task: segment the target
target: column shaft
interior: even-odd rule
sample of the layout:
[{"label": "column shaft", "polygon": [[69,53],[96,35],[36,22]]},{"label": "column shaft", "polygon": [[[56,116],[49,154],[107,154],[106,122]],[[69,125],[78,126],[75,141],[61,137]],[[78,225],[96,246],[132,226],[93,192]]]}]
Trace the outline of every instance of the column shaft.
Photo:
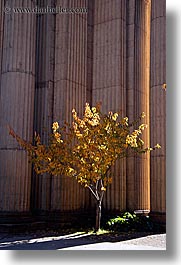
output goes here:
[{"label": "column shaft", "polygon": [[[133,121],[135,118],[135,66],[136,68],[135,59],[135,31],[136,27],[135,22],[135,18],[136,14],[135,10],[136,6],[136,0],[131,0],[127,1],[127,42],[126,49],[127,47],[126,64],[126,82],[127,104],[127,117],[128,115],[130,121]],[[129,210],[134,210],[136,205],[135,204],[135,198],[136,194],[135,185],[135,158],[134,154],[129,154],[128,158],[126,160],[126,192],[127,190],[126,199],[126,205]]]},{"label": "column shaft", "polygon": [[[128,32],[127,39],[127,113],[131,121],[132,120],[137,119],[142,112],[146,112],[146,117],[143,122],[149,125],[149,119],[150,112],[149,108],[150,92],[149,88],[150,84],[149,80],[150,74],[150,15],[151,5],[150,1],[132,0],[128,4],[128,11],[127,28]],[[150,210],[150,154],[146,154],[133,156],[127,159],[127,205],[128,209],[133,210],[137,209],[142,210]],[[146,147],[150,145],[150,137],[149,128],[143,132],[143,139]]]},{"label": "column shaft", "polygon": [[[135,115],[138,116],[143,112],[147,115],[143,122],[150,126],[150,111],[149,107],[150,93],[150,25],[151,5],[151,1],[147,1],[138,0],[136,3],[136,35],[135,58]],[[136,197],[136,209],[143,210],[150,210],[150,155],[151,154],[147,153],[142,155],[137,155],[135,159],[135,171]],[[149,127],[143,132],[143,139],[145,143],[145,147],[150,145],[150,138]]]},{"label": "column shaft", "polygon": [[[0,209],[3,211],[19,211],[21,212],[30,210],[31,171],[31,165],[28,161],[27,153],[19,147],[17,143],[8,133],[7,125],[9,125],[23,138],[27,140],[32,140],[33,126],[34,97],[35,75],[35,26],[36,16],[33,14],[13,14],[4,14],[2,49],[3,54],[2,58],[1,77],[1,87],[0,102],[1,106],[0,129],[0,134],[2,138],[0,145]],[[10,1],[6,1],[6,5],[12,8],[16,6],[20,6],[33,8],[35,4],[34,1],[25,1],[14,0]]]},{"label": "column shaft", "polygon": [[[53,121],[59,121],[61,125],[65,121],[72,123],[72,109],[75,108],[80,116],[83,114],[87,96],[86,97],[87,87],[86,89],[87,81],[87,13],[75,14],[57,15],[56,18],[55,55],[55,74],[54,79],[55,83],[54,92]],[[52,209],[56,210],[67,211],[81,209],[85,209],[86,196],[89,196],[89,191],[85,189],[76,182],[76,180],[61,176],[55,176],[52,180]],[[79,1],[66,1],[59,0],[57,2],[57,6],[68,7],[87,7],[87,0]]]},{"label": "column shaft", "polygon": [[162,86],[166,81],[166,1],[162,0],[156,1],[157,0],[152,0],[152,6],[151,29],[151,74],[151,145],[155,145],[158,141],[162,148],[151,153],[151,211],[159,213],[166,213],[166,134],[165,136],[166,128],[166,93]]},{"label": "column shaft", "polygon": [[[100,101],[102,102],[102,111],[106,113],[109,111],[114,111],[112,112],[121,111],[122,116],[126,116],[126,70],[125,66],[126,62],[126,0],[117,1],[95,1],[94,14],[94,37],[93,56],[93,86],[92,95],[93,105]],[[112,169],[113,183],[109,186],[105,195],[104,207],[109,210],[123,210],[126,206],[126,162],[124,158],[120,161],[117,161],[116,165]]]},{"label": "column shaft", "polygon": [[[36,33],[36,72],[35,95],[35,101],[34,124],[34,129],[41,137],[42,142],[47,145],[48,139],[50,133],[52,133],[53,113],[53,106],[54,84],[54,77],[55,35],[55,14],[37,14]],[[34,171],[32,182],[32,208],[38,210],[51,210],[51,176],[48,174],[36,175]],[[55,5],[55,1],[49,0],[44,1],[40,0],[36,2],[39,7],[46,7],[48,6],[53,8]]]},{"label": "column shaft", "polygon": [[[2,62],[1,64],[2,60],[2,52],[3,36],[4,20],[4,0],[2,0],[0,4],[0,72],[1,74],[1,70]],[[1,77],[0,75],[0,79],[1,81]]]}]

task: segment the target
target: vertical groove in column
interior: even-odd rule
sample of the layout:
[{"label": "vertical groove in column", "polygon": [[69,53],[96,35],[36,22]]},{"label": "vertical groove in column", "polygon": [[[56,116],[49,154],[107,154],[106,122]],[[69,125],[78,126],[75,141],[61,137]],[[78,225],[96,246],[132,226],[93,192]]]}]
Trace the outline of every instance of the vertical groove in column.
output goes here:
[{"label": "vertical groove in column", "polygon": [[[150,101],[149,91],[150,83],[149,85],[150,45],[150,20],[151,2],[138,0],[134,3],[136,4],[135,9],[135,39],[134,77],[135,79],[134,83],[135,87],[134,95],[135,97],[135,116],[138,117],[142,112],[146,112],[146,117],[143,122],[149,125],[149,99]],[[146,210],[150,210],[150,153],[140,155],[136,155],[135,160],[135,195],[136,209]],[[143,132],[143,139],[145,143],[145,147],[150,145],[150,141],[149,128]]]},{"label": "vertical groove in column", "polygon": [[[0,142],[0,183],[2,181],[0,195],[0,211],[13,211],[25,212],[30,210],[31,171],[31,165],[29,164],[26,152],[22,150],[14,139],[8,135],[7,125],[10,125],[20,136],[29,141],[32,140],[33,117],[34,107],[33,103],[34,99],[35,69],[35,26],[36,16],[33,14],[4,14],[3,37],[2,43],[1,76],[1,108],[0,133],[3,140]],[[6,1],[6,5],[12,8],[16,5],[33,8],[35,4],[31,1],[18,1]]]},{"label": "vertical groove in column", "polygon": [[151,107],[150,111],[151,123],[151,145],[155,145],[157,143],[161,144],[161,149],[155,151],[151,153],[151,211],[159,213],[166,213],[166,134],[165,136],[166,128],[166,92],[162,88],[162,84],[166,83],[166,1],[162,0],[158,1],[152,0],[151,28],[151,94]]},{"label": "vertical groove in column", "polygon": [[[94,39],[93,48],[93,83],[92,98],[93,106],[97,101],[102,101],[102,111],[106,113],[109,111],[121,111],[122,116],[126,116],[126,85],[125,70],[126,56],[125,52],[126,44],[126,1],[123,0],[119,1],[111,1],[95,1],[94,12],[94,32],[93,41]],[[125,185],[126,183],[125,160],[117,161],[116,165],[111,169],[113,180],[111,185],[107,190],[104,201],[104,205],[107,210],[123,210],[126,206],[126,192]]]}]

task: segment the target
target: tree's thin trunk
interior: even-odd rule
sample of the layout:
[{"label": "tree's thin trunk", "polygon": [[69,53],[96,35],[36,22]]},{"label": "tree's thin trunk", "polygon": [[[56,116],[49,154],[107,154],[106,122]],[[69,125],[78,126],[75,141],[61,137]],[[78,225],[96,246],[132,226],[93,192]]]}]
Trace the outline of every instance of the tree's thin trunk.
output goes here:
[{"label": "tree's thin trunk", "polygon": [[101,201],[99,200],[97,201],[96,214],[96,223],[95,230],[96,232],[100,230],[101,216]]},{"label": "tree's thin trunk", "polygon": [[[100,230],[101,218],[101,208],[104,192],[105,188],[104,190],[102,179],[98,180],[97,180],[94,190],[93,189],[90,184],[88,187],[94,196],[94,197],[96,200],[96,219],[95,232],[99,231]],[[100,188],[100,192],[98,192],[98,188]]]}]

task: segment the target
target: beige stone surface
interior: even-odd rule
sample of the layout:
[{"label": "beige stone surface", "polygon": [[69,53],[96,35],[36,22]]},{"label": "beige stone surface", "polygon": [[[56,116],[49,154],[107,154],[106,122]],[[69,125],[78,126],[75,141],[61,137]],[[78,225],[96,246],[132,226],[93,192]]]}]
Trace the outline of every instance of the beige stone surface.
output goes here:
[{"label": "beige stone surface", "polygon": [[158,142],[161,146],[161,149],[151,153],[151,164],[150,168],[151,172],[151,211],[154,212],[165,213],[166,209],[166,132],[165,134],[166,126],[166,92],[161,86],[166,83],[166,1],[162,0],[158,1],[153,0],[152,3],[151,28],[152,28],[151,35],[151,73],[150,78],[151,82],[150,95],[150,106],[151,114],[150,112],[151,140],[152,146]]},{"label": "beige stone surface", "polygon": [[[31,173],[31,167],[28,162],[27,155],[17,144],[13,138],[9,136],[7,126],[10,125],[22,137],[28,141],[32,139],[33,127],[34,100],[35,78],[35,52],[36,18],[33,14],[25,15],[21,14],[17,15],[13,14],[3,14],[3,24],[0,25],[3,27],[3,34],[1,30],[2,41],[1,70],[0,120],[0,136],[1,134],[0,148],[0,211],[30,211]],[[22,1],[16,1],[6,1],[6,5],[10,7],[17,5],[22,5]],[[23,5],[33,8],[35,6],[33,1],[24,1]]]}]

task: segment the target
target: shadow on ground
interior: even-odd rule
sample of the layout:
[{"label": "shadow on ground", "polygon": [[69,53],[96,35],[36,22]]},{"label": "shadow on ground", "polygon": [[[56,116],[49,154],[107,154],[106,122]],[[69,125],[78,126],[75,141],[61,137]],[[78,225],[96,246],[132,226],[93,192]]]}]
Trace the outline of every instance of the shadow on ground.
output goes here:
[{"label": "shadow on ground", "polygon": [[3,250],[53,250],[64,249],[77,246],[107,242],[113,243],[114,242],[124,242],[124,241],[138,238],[145,237],[149,235],[153,235],[153,233],[144,232],[134,233],[133,232],[129,233],[120,233],[118,234],[114,233],[102,234],[104,235],[89,234],[85,232],[80,232],[68,234],[59,234],[54,232],[50,233],[40,233],[29,235],[1,235],[0,240],[0,249]]}]

